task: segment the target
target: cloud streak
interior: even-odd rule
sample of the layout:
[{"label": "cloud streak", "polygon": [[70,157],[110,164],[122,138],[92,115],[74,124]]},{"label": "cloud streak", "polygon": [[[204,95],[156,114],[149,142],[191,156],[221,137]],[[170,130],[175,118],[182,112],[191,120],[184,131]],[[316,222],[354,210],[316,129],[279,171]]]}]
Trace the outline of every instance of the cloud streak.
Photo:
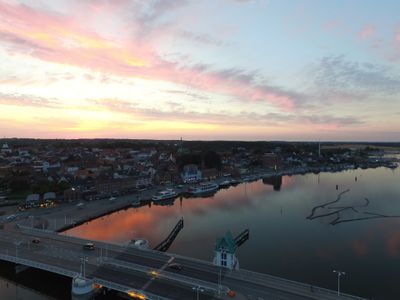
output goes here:
[{"label": "cloud streak", "polygon": [[347,60],[345,56],[334,56],[324,57],[313,66],[309,72],[310,76],[314,77],[314,85],[322,92],[335,94],[344,96],[345,99],[349,99],[353,96],[353,100],[357,100],[368,97],[377,96],[392,96],[400,94],[400,75],[391,67],[386,65],[360,62]]},{"label": "cloud streak", "polygon": [[0,105],[14,105],[28,107],[41,107],[56,108],[61,106],[61,102],[54,98],[50,99],[37,96],[12,93],[4,93],[0,92]]},{"label": "cloud streak", "polygon": [[[287,110],[293,109],[301,100],[302,96],[297,93],[272,85],[256,76],[253,72],[235,68],[227,69],[220,69],[207,65],[195,64],[183,65],[179,63],[162,59],[150,43],[136,37],[126,41],[117,41],[105,38],[87,28],[80,27],[71,16],[45,11],[39,11],[23,5],[13,5],[0,3],[0,33],[3,38],[3,44],[8,44],[9,50],[33,56],[42,60],[77,66],[127,77],[134,77],[172,82],[214,93],[228,95],[244,101],[262,101]],[[186,1],[174,1],[170,2],[156,1],[152,6],[142,9],[142,14],[135,19],[136,24],[140,24],[139,28],[144,28],[155,22],[170,8],[175,8],[183,5]],[[201,36],[196,38],[207,42],[207,37]]]}]

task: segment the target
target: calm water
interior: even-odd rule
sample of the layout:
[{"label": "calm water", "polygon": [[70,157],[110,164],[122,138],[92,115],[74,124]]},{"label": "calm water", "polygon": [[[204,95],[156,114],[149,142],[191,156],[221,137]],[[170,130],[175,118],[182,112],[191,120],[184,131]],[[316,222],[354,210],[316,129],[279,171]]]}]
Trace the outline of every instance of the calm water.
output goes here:
[{"label": "calm water", "polygon": [[[400,222],[400,209],[400,170],[380,169],[346,171],[341,173],[325,173],[283,177],[279,191],[280,182],[275,182],[275,191],[272,182],[259,181],[221,190],[212,197],[204,198],[178,199],[170,206],[148,206],[121,211],[70,230],[66,234],[94,239],[115,242],[126,242],[134,237],[146,237],[152,246],[156,246],[168,234],[180,217],[184,218],[185,226],[169,251],[211,261],[213,257],[213,248],[216,239],[230,229],[235,236],[246,228],[250,228],[250,240],[240,247],[237,254],[241,267],[247,269],[284,277],[290,279],[336,289],[336,278],[333,269],[337,269],[347,272],[341,281],[342,291],[375,299],[400,299]],[[342,194],[337,202],[321,207],[315,207],[337,199]],[[379,215],[395,216],[391,218],[384,218]]]}]

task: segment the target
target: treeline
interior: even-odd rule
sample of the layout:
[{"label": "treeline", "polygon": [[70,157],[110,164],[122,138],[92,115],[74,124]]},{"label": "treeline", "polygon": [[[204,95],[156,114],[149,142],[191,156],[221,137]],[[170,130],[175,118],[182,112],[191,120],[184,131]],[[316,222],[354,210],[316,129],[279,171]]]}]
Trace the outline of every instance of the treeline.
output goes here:
[{"label": "treeline", "polygon": [[210,151],[188,153],[189,154],[183,154],[177,157],[177,163],[179,167],[180,170],[182,170],[184,166],[190,164],[194,164],[200,167],[203,166],[206,168],[214,168],[218,170],[221,170],[222,166],[222,160],[220,155],[214,151],[208,150]]}]

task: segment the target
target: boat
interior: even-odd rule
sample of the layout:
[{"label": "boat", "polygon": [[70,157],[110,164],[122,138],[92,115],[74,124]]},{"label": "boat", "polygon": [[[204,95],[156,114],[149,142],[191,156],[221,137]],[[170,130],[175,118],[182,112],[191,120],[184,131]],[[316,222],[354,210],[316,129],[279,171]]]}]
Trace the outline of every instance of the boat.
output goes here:
[{"label": "boat", "polygon": [[223,188],[228,187],[231,185],[231,181],[229,180],[224,180],[226,181],[221,181],[223,182],[219,183],[219,187]]},{"label": "boat", "polygon": [[231,185],[237,185],[241,183],[241,180],[237,179],[232,179],[230,182]]},{"label": "boat", "polygon": [[158,192],[157,194],[153,195],[152,200],[155,201],[160,201],[170,199],[172,199],[178,196],[178,194],[172,189],[166,189],[166,190]]},{"label": "boat", "polygon": [[175,200],[175,198],[172,198],[168,199],[160,201],[154,201],[153,204],[159,206],[172,206],[174,204]]},{"label": "boat", "polygon": [[189,188],[189,193],[194,195],[203,194],[209,193],[218,190],[219,187],[218,184],[214,183],[203,183],[199,185],[192,187]]},{"label": "boat", "polygon": [[131,206],[132,204],[132,207],[140,207],[141,205],[141,201],[139,200],[135,200],[137,201],[132,202]]}]

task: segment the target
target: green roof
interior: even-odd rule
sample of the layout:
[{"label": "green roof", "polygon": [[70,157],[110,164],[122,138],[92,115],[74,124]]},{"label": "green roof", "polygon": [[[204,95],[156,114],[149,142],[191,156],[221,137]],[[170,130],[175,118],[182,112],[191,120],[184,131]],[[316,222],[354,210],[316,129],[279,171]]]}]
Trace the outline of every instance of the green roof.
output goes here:
[{"label": "green roof", "polygon": [[223,248],[227,249],[227,252],[231,253],[235,253],[237,247],[235,242],[230,231],[228,231],[222,238],[218,238],[216,242],[215,250],[217,251],[221,248]]}]

